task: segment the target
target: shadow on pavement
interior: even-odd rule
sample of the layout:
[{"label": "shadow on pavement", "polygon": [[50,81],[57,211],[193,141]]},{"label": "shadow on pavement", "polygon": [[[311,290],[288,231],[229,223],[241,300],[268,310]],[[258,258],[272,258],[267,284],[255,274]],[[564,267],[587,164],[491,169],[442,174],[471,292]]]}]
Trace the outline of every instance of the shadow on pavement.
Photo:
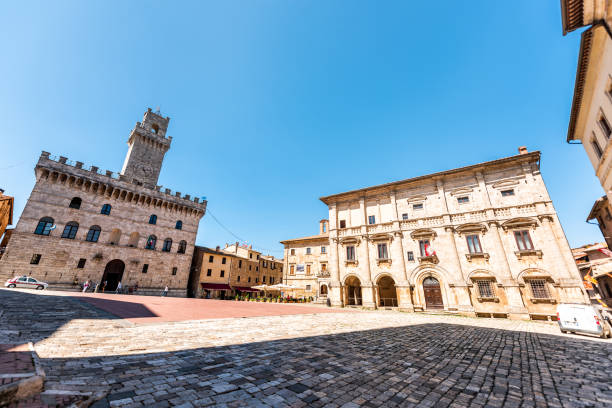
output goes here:
[{"label": "shadow on pavement", "polygon": [[411,406],[424,403],[428,406],[525,406],[609,406],[612,399],[611,359],[612,344],[551,335],[451,324],[419,324],[415,325],[363,331],[170,352],[85,358],[54,358],[45,360],[49,382],[64,387],[69,386],[92,390],[107,390],[110,394],[97,406],[105,406],[113,401],[141,402],[146,406],[163,406],[188,403],[198,406],[213,404],[252,406],[262,403],[272,406],[294,405],[299,406],[344,406]]},{"label": "shadow on pavement", "polygon": [[[0,293],[0,343],[37,342],[49,337],[58,329],[73,319],[112,319],[117,320],[116,324],[129,325],[129,322],[124,321],[115,315],[97,307],[94,305],[104,305],[106,310],[122,310],[134,317],[154,317],[158,316],[144,306],[139,304],[108,299],[86,298],[77,298],[66,296],[43,295],[8,289],[2,289]],[[67,301],[70,307],[65,306]]]}]

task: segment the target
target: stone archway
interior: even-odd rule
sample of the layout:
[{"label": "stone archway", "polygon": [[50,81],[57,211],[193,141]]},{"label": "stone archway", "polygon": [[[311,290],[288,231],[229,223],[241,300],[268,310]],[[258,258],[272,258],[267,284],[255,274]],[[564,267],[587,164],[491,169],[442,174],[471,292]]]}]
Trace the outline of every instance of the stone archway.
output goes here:
[{"label": "stone archway", "polygon": [[360,279],[354,276],[349,276],[345,281],[345,287],[346,305],[362,305],[362,299],[361,284]]},{"label": "stone archway", "polygon": [[378,279],[377,283],[379,298],[379,306],[384,307],[397,307],[398,305],[397,291],[396,289],[395,282],[391,276],[385,275]]},{"label": "stone archway", "polygon": [[322,284],[320,288],[320,296],[322,297],[326,297],[328,294],[328,288],[326,284]]},{"label": "stone archway", "polygon": [[118,259],[107,262],[101,283],[107,282],[104,288],[105,292],[107,291],[115,291],[119,283],[122,279],[125,268],[124,262]]},{"label": "stone archway", "polygon": [[426,309],[444,309],[444,305],[442,297],[442,293],[440,283],[434,276],[429,276],[424,278],[422,283],[424,295]]}]

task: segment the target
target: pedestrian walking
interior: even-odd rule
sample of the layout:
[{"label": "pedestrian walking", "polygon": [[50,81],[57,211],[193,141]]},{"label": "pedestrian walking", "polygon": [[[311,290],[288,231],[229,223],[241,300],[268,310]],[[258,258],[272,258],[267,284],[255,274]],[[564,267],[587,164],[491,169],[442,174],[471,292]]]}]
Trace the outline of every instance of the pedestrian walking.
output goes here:
[{"label": "pedestrian walking", "polygon": [[85,293],[87,290],[89,286],[89,281],[85,281],[83,285],[83,291],[81,292]]},{"label": "pedestrian walking", "polygon": [[161,295],[162,297],[166,297],[166,296],[168,292],[168,288],[169,287],[165,286],[164,290],[163,290]]},{"label": "pedestrian walking", "polygon": [[122,285],[120,280],[117,286],[116,291],[115,293],[117,294],[121,294],[122,292]]},{"label": "pedestrian walking", "polygon": [[107,283],[107,281],[104,281],[102,285],[102,293],[104,293]]}]

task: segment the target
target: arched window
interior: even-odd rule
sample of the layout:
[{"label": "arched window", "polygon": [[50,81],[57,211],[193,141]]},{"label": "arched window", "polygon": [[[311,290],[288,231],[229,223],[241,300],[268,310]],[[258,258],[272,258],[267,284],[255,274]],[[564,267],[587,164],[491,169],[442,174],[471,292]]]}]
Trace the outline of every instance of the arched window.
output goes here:
[{"label": "arched window", "polygon": [[91,226],[88,232],[86,237],[86,241],[93,242],[97,242],[101,231],[101,229],[98,225],[95,225]]},{"label": "arched window", "polygon": [[74,239],[78,230],[79,224],[75,222],[68,222],[65,227],[61,237],[64,238],[70,239]]},{"label": "arched window", "polygon": [[147,240],[145,248],[146,249],[154,250],[155,248],[157,239],[155,235],[150,235]]},{"label": "arched window", "polygon": [[111,231],[111,232],[109,240],[109,244],[114,245],[119,245],[122,233],[120,229],[116,228]]},{"label": "arched window", "polygon": [[180,230],[182,229],[182,225],[183,225],[181,220],[178,220],[176,223],[175,229]]},{"label": "arched window", "polygon": [[136,247],[138,246],[138,242],[140,237],[138,232],[132,232],[129,237],[128,246],[132,247]]},{"label": "arched window", "polygon": [[101,214],[106,215],[110,215],[111,209],[111,205],[109,204],[104,204],[101,209]]},{"label": "arched window", "polygon": [[157,221],[157,216],[154,214],[153,213],[150,217],[149,222],[149,224],[151,224],[155,225]]},{"label": "arched window", "polygon": [[163,246],[162,251],[166,252],[170,252],[171,251],[172,243],[172,239],[170,238],[165,238]]},{"label": "arched window", "polygon": [[184,254],[186,251],[187,242],[183,240],[179,242],[179,244],[178,248],[177,253]]},{"label": "arched window", "polygon": [[81,198],[77,197],[73,197],[69,205],[69,208],[76,209],[80,209],[81,204],[82,202]]},{"label": "arched window", "polygon": [[52,218],[48,217],[44,217],[40,219],[38,224],[34,232],[35,234],[42,235],[50,235],[50,232],[53,225],[54,221]]}]

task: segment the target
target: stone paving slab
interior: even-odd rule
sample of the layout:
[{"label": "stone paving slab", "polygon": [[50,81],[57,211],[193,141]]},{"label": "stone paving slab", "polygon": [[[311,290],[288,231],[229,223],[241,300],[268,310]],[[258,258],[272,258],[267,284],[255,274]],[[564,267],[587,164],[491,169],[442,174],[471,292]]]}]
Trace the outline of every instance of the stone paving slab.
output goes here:
[{"label": "stone paving slab", "polygon": [[165,406],[358,407],[362,406],[477,407],[517,406],[526,407],[606,407],[612,405],[612,342],[592,337],[561,335],[556,324],[547,323],[425,315],[385,311],[342,313],[323,313],[130,325],[67,297],[30,295],[0,290],[0,306],[7,310],[25,303],[30,312],[71,309],[71,314],[48,320],[33,331],[14,325],[6,336],[15,339],[33,338],[47,375],[47,385],[53,389],[77,392],[106,392],[107,396],[94,406]]}]

